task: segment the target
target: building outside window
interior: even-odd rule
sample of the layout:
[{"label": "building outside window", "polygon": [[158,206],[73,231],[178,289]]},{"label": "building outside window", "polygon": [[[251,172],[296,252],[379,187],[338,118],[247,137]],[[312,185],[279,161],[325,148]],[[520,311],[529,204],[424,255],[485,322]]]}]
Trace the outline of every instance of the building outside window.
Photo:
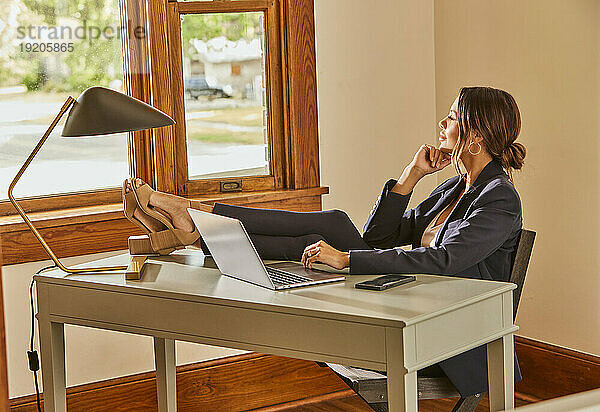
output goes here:
[{"label": "building outside window", "polygon": [[263,79],[265,79],[264,20],[262,11],[241,13],[189,14],[182,16],[182,46],[188,174],[190,179],[261,175],[269,175],[269,157],[265,91]]}]

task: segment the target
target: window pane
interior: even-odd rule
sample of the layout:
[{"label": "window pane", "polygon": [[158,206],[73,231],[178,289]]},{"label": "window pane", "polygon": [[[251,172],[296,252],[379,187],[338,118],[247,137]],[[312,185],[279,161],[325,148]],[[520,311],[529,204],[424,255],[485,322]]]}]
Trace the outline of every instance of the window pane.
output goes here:
[{"label": "window pane", "polygon": [[222,177],[269,175],[266,97],[265,93],[264,14],[260,12],[197,15],[183,15],[182,20],[182,48],[184,75],[185,113],[189,179]]},{"label": "window pane", "polygon": [[[123,91],[123,61],[118,0],[96,0],[90,1],[72,0],[10,1],[0,17],[0,50],[0,199],[7,199],[7,186],[50,124],[69,95],[75,98],[87,87],[99,85]],[[15,188],[15,196],[44,195],[82,191],[119,186],[128,173],[127,136],[123,134],[96,137],[60,138],[65,115]]]}]

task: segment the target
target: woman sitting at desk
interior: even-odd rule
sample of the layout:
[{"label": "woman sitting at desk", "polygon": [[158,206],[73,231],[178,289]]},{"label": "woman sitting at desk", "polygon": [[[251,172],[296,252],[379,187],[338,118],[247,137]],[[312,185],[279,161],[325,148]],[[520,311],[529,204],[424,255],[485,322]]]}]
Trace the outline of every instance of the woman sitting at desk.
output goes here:
[{"label": "woman sitting at desk", "polygon": [[[129,246],[137,253],[167,253],[187,245],[201,246],[200,236],[186,210],[190,207],[241,220],[262,259],[300,260],[309,267],[316,261],[338,269],[349,267],[350,273],[370,274],[379,273],[421,273],[504,281],[509,280],[514,255],[522,226],[521,201],[512,181],[512,169],[521,169],[526,153],[525,146],[516,142],[521,126],[520,114],[514,98],[506,91],[485,87],[466,87],[461,89],[447,116],[438,123],[441,129],[438,148],[428,145],[421,146],[398,180],[389,180],[372,210],[361,235],[345,213],[338,210],[315,212],[295,212],[259,209],[218,204],[211,206],[172,195],[155,191],[138,179],[124,183],[125,212],[128,217],[151,236]],[[463,396],[487,391],[487,373],[485,347],[480,347],[438,363]],[[442,170],[452,162],[458,174],[442,183],[414,209],[406,210],[413,188],[426,175]],[[399,247],[412,244],[413,250],[405,250]],[[461,174],[461,164],[467,172]],[[520,378],[518,366],[515,375]]]}]

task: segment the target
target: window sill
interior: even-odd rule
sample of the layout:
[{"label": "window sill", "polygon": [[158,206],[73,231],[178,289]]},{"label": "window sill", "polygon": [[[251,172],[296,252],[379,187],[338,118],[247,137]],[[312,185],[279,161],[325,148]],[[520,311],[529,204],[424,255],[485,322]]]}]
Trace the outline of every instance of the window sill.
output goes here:
[{"label": "window sill", "polygon": [[[127,249],[127,238],[132,235],[138,235],[143,233],[123,217],[122,204],[109,204],[100,206],[93,206],[27,214],[28,216],[56,254],[60,257],[74,256],[116,250]],[[321,210],[321,196],[330,192],[326,186],[306,189],[269,191],[265,192],[242,192],[216,195],[212,194],[193,198],[209,204],[217,202],[258,207],[287,209],[300,211]],[[22,263],[48,259],[47,255],[27,226],[18,215],[0,217],[0,237],[2,249],[2,260],[5,265]]]}]

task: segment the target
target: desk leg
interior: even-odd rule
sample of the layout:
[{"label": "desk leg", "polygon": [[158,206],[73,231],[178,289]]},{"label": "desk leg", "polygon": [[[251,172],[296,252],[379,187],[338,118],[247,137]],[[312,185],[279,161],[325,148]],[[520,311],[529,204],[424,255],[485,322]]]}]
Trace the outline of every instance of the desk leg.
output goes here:
[{"label": "desk leg", "polygon": [[154,337],[154,348],[156,372],[158,403],[158,412],[175,412],[177,408],[176,381],[175,341],[170,339],[165,339]]},{"label": "desk leg", "polygon": [[514,408],[514,344],[513,335],[512,333],[487,344],[488,379],[489,383],[489,396],[490,412],[501,411],[508,409]]},{"label": "desk leg", "polygon": [[408,373],[404,366],[403,341],[403,337],[402,330],[397,328],[386,328],[386,357],[388,406],[389,412],[417,412],[417,372]]},{"label": "desk leg", "polygon": [[66,384],[65,361],[64,324],[60,323],[51,322],[39,316],[38,321],[42,372],[44,407],[45,412],[66,412]]}]

